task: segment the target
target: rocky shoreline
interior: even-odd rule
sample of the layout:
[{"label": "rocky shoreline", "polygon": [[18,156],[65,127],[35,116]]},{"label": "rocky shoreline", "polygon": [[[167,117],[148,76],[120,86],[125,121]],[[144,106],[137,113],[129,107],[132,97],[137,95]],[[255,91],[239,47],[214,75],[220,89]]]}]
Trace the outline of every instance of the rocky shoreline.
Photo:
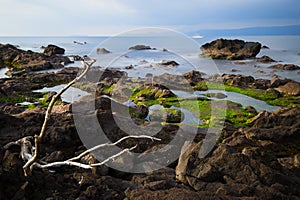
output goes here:
[{"label": "rocky shoreline", "polygon": [[[272,80],[256,79],[251,76],[227,74],[210,76],[205,78],[201,72],[192,71],[180,76],[168,74],[147,77],[147,81],[129,77],[126,72],[113,69],[92,68],[81,82],[73,85],[82,90],[95,93],[95,99],[89,96],[81,98],[78,102],[70,103],[59,101],[54,107],[41,149],[41,159],[46,163],[65,160],[82,152],[85,148],[78,134],[74,120],[77,113],[72,113],[72,107],[95,102],[95,111],[84,113],[84,118],[87,122],[95,115],[106,135],[113,143],[128,134],[118,126],[116,119],[132,121],[138,126],[147,129],[150,121],[144,120],[149,113],[149,107],[158,104],[168,109],[167,123],[162,123],[160,131],[154,135],[162,142],[143,140],[128,140],[119,145],[122,149],[137,145],[134,152],[142,154],[152,153],[168,144],[178,133],[180,138],[196,132],[195,136],[182,142],[179,158],[162,169],[152,172],[137,174],[122,172],[106,166],[102,166],[92,170],[87,170],[76,167],[66,166],[50,169],[34,169],[31,176],[25,177],[22,168],[24,163],[20,156],[20,147],[16,145],[6,146],[6,144],[24,137],[39,134],[45,115],[45,109],[54,93],[36,93],[32,90],[64,84],[74,79],[82,69],[78,67],[63,67],[72,61],[63,55],[63,49],[50,45],[41,53],[20,50],[11,45],[0,45],[0,66],[10,67],[10,78],[0,79],[0,199],[262,199],[300,199],[300,83],[293,80],[274,78]],[[281,107],[281,108],[271,113],[265,111],[259,112],[250,107],[244,108],[238,103],[226,101],[227,112],[220,136],[212,151],[204,157],[199,156],[199,150],[211,132],[210,125],[212,121],[209,107],[212,101],[208,98],[180,99],[171,90],[186,88],[187,86],[196,91],[219,89],[241,93]],[[255,58],[262,44],[219,40],[214,43],[205,45],[206,52],[219,59]],[[180,112],[174,112],[171,107],[180,103],[191,109],[191,102],[198,104],[201,115],[197,116],[205,123],[196,126],[180,125],[185,116]],[[114,101],[110,97],[121,98],[123,94],[128,95],[135,106],[131,107],[129,116],[123,114],[129,107]],[[81,163],[93,163],[98,162],[91,153],[81,159]],[[133,160],[116,159],[129,168],[134,168],[136,164]],[[38,103],[33,107],[21,107],[17,104],[25,101]],[[224,94],[208,94],[207,97],[224,98]],[[63,68],[56,72],[42,72],[43,69]],[[276,62],[270,58],[262,57],[261,62]],[[179,84],[164,86],[166,80]],[[153,119],[163,120],[157,112]],[[144,50],[145,46],[135,46],[137,50]],[[103,75],[99,81],[95,75],[99,73]],[[251,48],[254,53],[245,50],[245,46]],[[222,50],[217,54],[216,46]],[[276,66],[289,69],[289,66]],[[160,163],[156,159],[152,164]],[[125,81],[120,84],[121,77]],[[231,51],[225,48],[230,46]],[[242,47],[241,51],[235,49]],[[111,109],[117,107],[118,111]],[[213,51],[208,50],[212,46]],[[171,61],[171,65],[176,65]]]}]

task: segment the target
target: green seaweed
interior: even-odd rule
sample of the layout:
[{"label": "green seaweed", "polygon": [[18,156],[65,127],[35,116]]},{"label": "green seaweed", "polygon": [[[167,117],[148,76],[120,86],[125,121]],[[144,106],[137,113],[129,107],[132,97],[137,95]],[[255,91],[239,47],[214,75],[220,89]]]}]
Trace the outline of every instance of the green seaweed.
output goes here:
[{"label": "green seaweed", "polygon": [[250,88],[241,88],[236,86],[224,85],[219,83],[215,83],[209,82],[207,84],[209,89],[214,90],[212,89],[219,90],[223,90],[231,92],[234,92],[249,96],[250,97],[264,101],[271,105],[277,106],[290,107],[300,107],[300,98],[298,97],[292,96],[288,96],[278,97],[278,95],[271,91],[267,91],[258,89]]},{"label": "green seaweed", "polygon": [[17,95],[15,96],[6,96],[0,97],[0,101],[4,101],[5,102],[14,104],[19,103],[26,101],[26,97],[23,95]]}]

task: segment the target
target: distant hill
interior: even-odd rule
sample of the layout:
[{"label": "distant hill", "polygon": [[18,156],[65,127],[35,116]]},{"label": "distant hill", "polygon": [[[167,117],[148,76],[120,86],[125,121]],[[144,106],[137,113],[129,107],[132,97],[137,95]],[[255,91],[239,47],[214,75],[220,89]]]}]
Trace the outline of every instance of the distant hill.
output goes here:
[{"label": "distant hill", "polygon": [[253,27],[237,29],[206,29],[188,33],[188,35],[192,36],[196,35],[207,36],[245,36],[250,35],[248,36],[263,35],[300,35],[300,25],[290,25],[288,26],[281,26],[261,27]]}]

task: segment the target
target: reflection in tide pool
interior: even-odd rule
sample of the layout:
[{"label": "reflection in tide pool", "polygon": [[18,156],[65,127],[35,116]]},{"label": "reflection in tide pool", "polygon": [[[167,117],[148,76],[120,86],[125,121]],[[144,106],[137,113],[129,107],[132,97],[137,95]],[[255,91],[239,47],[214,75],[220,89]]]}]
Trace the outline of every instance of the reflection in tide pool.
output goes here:
[{"label": "reflection in tide pool", "polygon": [[[63,102],[72,103],[79,100],[81,97],[85,96],[90,95],[89,93],[81,90],[77,88],[71,87],[69,89],[64,92],[61,96],[61,98]],[[33,91],[34,92],[51,92],[49,91],[57,92],[61,90],[67,84],[64,84],[53,87],[49,87],[51,88],[46,87],[42,89]]]},{"label": "reflection in tide pool", "polygon": [[5,73],[9,70],[7,68],[0,68],[0,78],[8,78],[8,77]]}]

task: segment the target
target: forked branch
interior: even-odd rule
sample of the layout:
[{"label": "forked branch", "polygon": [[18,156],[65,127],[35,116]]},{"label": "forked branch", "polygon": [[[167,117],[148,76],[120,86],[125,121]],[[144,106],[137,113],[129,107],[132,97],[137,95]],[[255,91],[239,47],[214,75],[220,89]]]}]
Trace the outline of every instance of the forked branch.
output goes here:
[{"label": "forked branch", "polygon": [[30,174],[34,167],[41,168],[59,167],[67,165],[70,166],[75,166],[86,169],[90,169],[103,165],[116,158],[130,151],[135,149],[138,145],[128,148],[124,149],[117,153],[113,155],[98,163],[89,164],[81,163],[79,160],[86,155],[101,148],[103,148],[117,145],[118,144],[127,139],[133,138],[136,139],[149,139],[159,141],[161,141],[161,139],[145,135],[141,135],[137,136],[135,135],[131,135],[124,137],[113,143],[100,144],[96,146],[86,150],[79,155],[64,161],[61,161],[49,163],[43,163],[37,160],[40,154],[41,143],[44,137],[47,126],[53,107],[55,103],[62,94],[76,82],[85,76],[88,71],[95,62],[95,59],[90,62],[83,61],[83,65],[84,69],[82,73],[77,77],[60,90],[56,95],[54,95],[50,102],[46,112],[44,122],[42,126],[40,134],[34,136],[34,145],[32,145],[31,141],[33,138],[32,136],[28,136],[20,139],[14,142],[11,142],[4,146],[4,149],[8,149],[11,145],[19,145],[21,148],[21,155],[22,159],[26,162],[23,168],[25,176],[27,176]]},{"label": "forked branch", "polygon": [[31,165],[36,162],[40,152],[40,145],[45,134],[45,132],[53,107],[55,103],[62,94],[76,82],[83,78],[91,67],[96,61],[97,60],[93,60],[90,62],[82,61],[84,69],[82,73],[60,90],[57,94],[53,96],[50,102],[46,112],[44,122],[42,126],[40,134],[34,136],[35,150],[33,155],[26,163],[23,167],[24,173],[26,177],[30,172]]}]

